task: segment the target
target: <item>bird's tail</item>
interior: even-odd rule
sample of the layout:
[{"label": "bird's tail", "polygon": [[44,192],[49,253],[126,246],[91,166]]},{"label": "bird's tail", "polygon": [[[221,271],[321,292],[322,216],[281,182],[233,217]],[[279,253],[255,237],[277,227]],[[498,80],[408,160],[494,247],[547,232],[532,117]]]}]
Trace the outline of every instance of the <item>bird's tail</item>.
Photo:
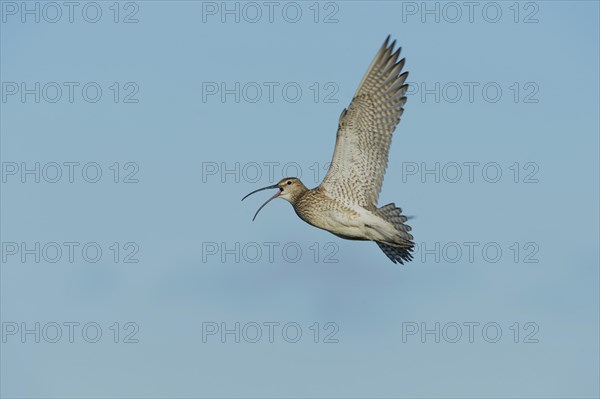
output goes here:
[{"label": "bird's tail", "polygon": [[404,215],[402,215],[402,209],[396,207],[394,203],[391,203],[377,209],[377,213],[384,219],[390,222],[395,228],[398,234],[394,238],[393,242],[386,242],[376,241],[378,245],[393,263],[399,262],[401,265],[413,259],[411,252],[413,251],[414,243],[412,242],[413,237],[409,232],[411,231],[411,227],[404,223],[409,219]]}]

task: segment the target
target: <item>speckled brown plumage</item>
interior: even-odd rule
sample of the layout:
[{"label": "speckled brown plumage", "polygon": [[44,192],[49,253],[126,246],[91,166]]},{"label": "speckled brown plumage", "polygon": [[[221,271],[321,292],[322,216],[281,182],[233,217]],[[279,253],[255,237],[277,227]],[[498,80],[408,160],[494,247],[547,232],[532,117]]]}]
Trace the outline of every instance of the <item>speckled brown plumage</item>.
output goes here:
[{"label": "speckled brown plumage", "polygon": [[401,73],[405,62],[404,58],[399,61],[400,48],[394,51],[395,41],[388,46],[389,36],[374,59],[362,80],[349,107],[343,111],[340,117],[332,166],[320,185],[335,198],[349,198],[363,206],[376,206],[381,188],[388,161],[388,155],[393,133],[401,117],[407,99],[405,95],[408,87],[405,82],[409,72]]},{"label": "speckled brown plumage", "polygon": [[300,194],[294,202],[291,202],[297,215],[306,222],[317,227],[321,227],[323,218],[327,215],[333,213],[338,213],[346,215],[349,217],[358,217],[359,213],[350,207],[345,205],[342,201],[336,200],[332,198],[320,186],[311,190],[307,190]]},{"label": "speckled brown plumage", "polygon": [[404,59],[399,60],[400,48],[394,51],[395,41],[389,45],[389,35],[363,77],[350,105],[340,116],[335,148],[331,166],[322,183],[314,189],[307,189],[298,178],[285,178],[275,185],[267,187],[281,190],[258,209],[260,210],[273,198],[283,198],[290,202],[298,216],[307,223],[347,239],[375,241],[390,260],[401,263],[412,260],[413,236],[409,233],[412,228],[404,223],[408,220],[393,203],[378,208],[377,204],[387,164],[392,135],[404,110],[408,87],[405,83],[408,73],[402,71],[405,63]]}]

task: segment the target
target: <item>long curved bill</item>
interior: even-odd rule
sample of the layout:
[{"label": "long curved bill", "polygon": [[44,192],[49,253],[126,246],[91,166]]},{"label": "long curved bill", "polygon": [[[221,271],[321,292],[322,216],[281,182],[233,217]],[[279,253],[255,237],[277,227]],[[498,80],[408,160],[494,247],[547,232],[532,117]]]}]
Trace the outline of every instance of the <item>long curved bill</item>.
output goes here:
[{"label": "long curved bill", "polygon": [[[271,201],[276,198],[280,195],[281,191],[280,191],[270,198],[262,205],[260,207],[255,214],[252,220],[254,221],[256,218],[259,212]],[[256,190],[248,194],[242,198],[242,201],[251,195],[260,191],[266,190],[269,189],[275,189],[275,188],[279,189],[279,186],[275,184],[270,186],[264,187]]]}]

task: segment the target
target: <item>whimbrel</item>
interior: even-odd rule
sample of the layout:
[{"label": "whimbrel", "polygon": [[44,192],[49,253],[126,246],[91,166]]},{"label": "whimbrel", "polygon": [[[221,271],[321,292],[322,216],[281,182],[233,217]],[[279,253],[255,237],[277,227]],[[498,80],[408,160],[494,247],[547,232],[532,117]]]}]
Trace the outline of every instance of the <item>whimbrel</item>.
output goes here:
[{"label": "whimbrel", "polygon": [[403,112],[408,86],[405,82],[409,72],[402,72],[405,61],[404,57],[399,61],[400,48],[394,51],[395,41],[389,44],[390,36],[388,36],[366,72],[348,108],[343,110],[339,119],[335,148],[330,168],[320,185],[313,189],[308,189],[299,179],[292,177],[282,179],[276,184],[258,189],[245,196],[242,200],[257,192],[268,189],[279,189],[277,193],[263,204],[254,215],[253,221],[262,208],[273,199],[282,198],[291,203],[297,215],[311,225],[330,232],[344,239],[375,241],[389,259],[401,264],[412,259],[413,237],[409,232],[412,228],[405,224],[407,217],[402,214],[402,209],[391,203],[378,208],[377,203],[388,161],[388,155],[393,133]]}]

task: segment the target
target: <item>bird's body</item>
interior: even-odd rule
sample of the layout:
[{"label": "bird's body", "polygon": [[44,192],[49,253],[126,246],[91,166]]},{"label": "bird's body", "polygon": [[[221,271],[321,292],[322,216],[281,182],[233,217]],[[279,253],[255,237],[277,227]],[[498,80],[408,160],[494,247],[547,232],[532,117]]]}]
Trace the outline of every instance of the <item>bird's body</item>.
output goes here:
[{"label": "bird's body", "polygon": [[392,224],[377,214],[375,210],[369,210],[359,205],[330,197],[321,187],[306,191],[292,204],[297,215],[306,222],[314,226],[332,233],[342,238],[356,240],[387,241],[393,240],[395,229]]},{"label": "bird's body", "polygon": [[280,197],[291,203],[298,216],[307,223],[346,239],[375,241],[383,251],[394,263],[412,260],[413,239],[410,226],[406,225],[407,218],[393,203],[378,208],[377,203],[387,165],[387,159],[393,131],[400,120],[406,100],[405,95],[408,87],[405,83],[408,72],[401,73],[405,59],[398,61],[400,49],[394,52],[395,41],[388,47],[388,37],[367,71],[348,109],[344,109],[340,117],[334,154],[331,166],[322,183],[314,189],[308,189],[298,178],[285,178],[275,185],[256,190],[248,195],[267,188],[277,188],[281,190],[258,209],[257,214],[270,200]]}]

